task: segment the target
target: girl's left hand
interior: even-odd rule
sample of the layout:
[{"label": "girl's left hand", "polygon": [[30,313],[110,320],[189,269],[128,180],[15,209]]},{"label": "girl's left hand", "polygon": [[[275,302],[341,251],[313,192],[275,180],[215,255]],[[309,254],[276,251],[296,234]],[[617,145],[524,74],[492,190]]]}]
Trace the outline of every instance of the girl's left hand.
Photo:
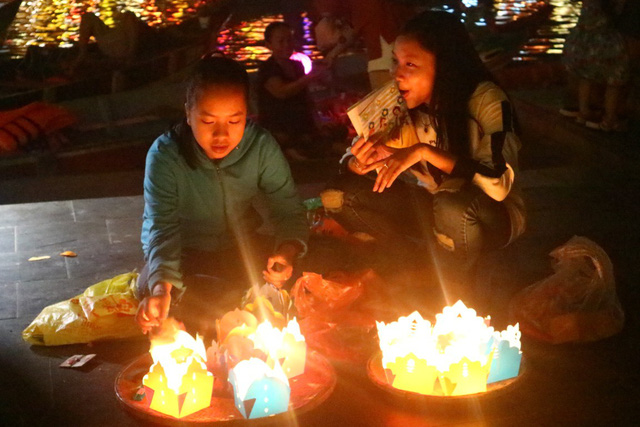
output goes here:
[{"label": "girl's left hand", "polygon": [[422,154],[421,150],[424,148],[424,144],[419,143],[407,148],[400,149],[390,156],[375,162],[366,167],[362,172],[367,173],[378,168],[378,174],[373,189],[374,192],[381,192],[390,187],[399,175],[415,164],[422,160]]}]

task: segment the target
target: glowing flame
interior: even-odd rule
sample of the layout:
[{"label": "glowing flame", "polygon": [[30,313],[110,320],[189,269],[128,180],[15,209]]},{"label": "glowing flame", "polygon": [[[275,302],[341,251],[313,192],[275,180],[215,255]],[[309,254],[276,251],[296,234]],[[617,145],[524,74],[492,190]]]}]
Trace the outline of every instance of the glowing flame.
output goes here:
[{"label": "glowing flame", "polygon": [[204,366],[206,359],[206,351],[203,341],[199,335],[195,340],[187,331],[177,330],[173,341],[169,342],[159,342],[152,340],[150,351],[153,361],[162,365],[166,375],[168,387],[177,392],[181,386],[182,380],[193,360],[199,362]]},{"label": "glowing flame", "polygon": [[177,322],[170,319],[165,321],[159,334],[152,337],[150,351],[153,361],[150,371],[142,378],[150,408],[174,417],[179,418],[208,407],[210,403],[213,386],[213,375],[207,371],[206,363],[206,351],[201,337],[194,338],[186,332],[179,329]]},{"label": "glowing flame", "polygon": [[270,322],[266,321],[259,324],[254,333],[247,337],[254,342],[255,348],[264,352],[268,357],[267,363],[271,366],[277,364],[281,364],[283,370],[286,374],[288,378],[292,378],[303,373],[304,373],[306,358],[306,343],[296,319],[294,318],[281,330],[272,326]]},{"label": "glowing flame", "polygon": [[[390,382],[394,387],[424,394],[436,394],[455,395],[475,393],[485,391],[490,370],[502,370],[497,376],[500,380],[512,377],[517,375],[520,362],[520,333],[517,325],[508,327],[506,331],[496,332],[489,324],[489,319],[477,316],[475,310],[466,307],[463,302],[459,301],[451,307],[445,307],[441,314],[436,315],[436,322],[433,326],[416,311],[391,323],[377,322],[378,333],[382,355],[382,364]],[[491,362],[502,353],[500,364]]]}]

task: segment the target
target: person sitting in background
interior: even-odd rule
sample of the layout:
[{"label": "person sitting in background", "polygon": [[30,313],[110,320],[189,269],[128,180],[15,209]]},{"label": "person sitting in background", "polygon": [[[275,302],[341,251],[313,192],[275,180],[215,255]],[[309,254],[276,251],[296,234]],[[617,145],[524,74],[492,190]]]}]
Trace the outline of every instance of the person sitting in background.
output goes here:
[{"label": "person sitting in background", "polygon": [[320,156],[326,151],[318,135],[318,129],[314,116],[314,108],[308,89],[310,84],[321,76],[322,72],[315,69],[306,75],[302,63],[289,59],[294,51],[294,41],[292,28],[286,22],[271,22],[264,31],[265,46],[272,51],[272,55],[258,67],[257,90],[259,122],[272,133],[281,146],[286,156],[292,160],[300,160],[310,157]]},{"label": "person sitting in background", "polygon": [[132,11],[116,11],[113,16],[114,24],[111,28],[95,14],[91,12],[86,12],[82,15],[79,30],[78,44],[79,54],[69,68],[69,74],[73,75],[79,70],[87,59],[90,40],[94,39],[101,54],[110,61],[114,67],[126,65],[136,58],[145,32],[149,29]]},{"label": "person sitting in background", "polygon": [[[404,22],[415,14],[415,7],[409,4],[387,0],[314,0],[314,11],[316,15],[327,20],[323,21],[323,26],[333,23],[340,23],[338,28],[343,36],[336,37],[334,43],[323,46],[330,56],[336,56],[351,44],[351,40],[355,37],[361,37],[367,53],[367,68],[371,89],[379,88],[392,79],[389,72],[391,66],[392,50],[392,44]],[[322,26],[321,31],[326,32]]]},{"label": "person sitting in background", "polygon": [[[186,119],[156,140],[147,154],[144,184],[145,203],[141,239],[146,262],[138,281],[138,296],[141,301],[136,319],[145,332],[157,326],[168,316],[171,305],[172,315],[184,322],[187,329],[195,330],[206,336],[215,325],[215,320],[238,305],[245,290],[259,280],[255,268],[265,264],[263,279],[280,288],[291,277],[293,262],[305,253],[308,228],[304,209],[295,187],[288,164],[274,138],[263,128],[247,120],[249,80],[246,70],[239,64],[228,58],[209,56],[199,61],[187,83],[185,109]],[[266,197],[270,218],[275,230],[275,237],[258,234],[262,219],[251,203],[259,194]]]}]

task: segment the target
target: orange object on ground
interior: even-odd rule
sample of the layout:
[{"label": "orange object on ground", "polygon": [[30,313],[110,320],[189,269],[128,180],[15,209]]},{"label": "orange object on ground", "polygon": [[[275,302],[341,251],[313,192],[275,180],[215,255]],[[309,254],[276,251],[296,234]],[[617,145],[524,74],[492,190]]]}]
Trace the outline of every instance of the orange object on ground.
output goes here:
[{"label": "orange object on ground", "polygon": [[50,135],[59,130],[75,123],[77,119],[71,112],[64,108],[42,102],[34,102],[18,109],[6,111],[0,111],[0,155],[13,153],[27,149],[29,143],[43,136]]}]

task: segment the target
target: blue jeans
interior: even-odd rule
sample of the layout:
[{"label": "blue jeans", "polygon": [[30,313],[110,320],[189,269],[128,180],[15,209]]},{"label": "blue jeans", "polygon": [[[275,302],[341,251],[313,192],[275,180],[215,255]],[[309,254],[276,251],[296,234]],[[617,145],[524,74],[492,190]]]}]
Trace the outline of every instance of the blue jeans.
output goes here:
[{"label": "blue jeans", "polygon": [[467,271],[473,267],[482,252],[496,249],[506,245],[509,239],[511,228],[508,212],[503,204],[492,199],[474,185],[465,185],[459,191],[451,192],[442,191],[432,195],[424,189],[398,180],[381,194],[372,192],[374,175],[361,176],[348,172],[337,176],[328,183],[327,188],[343,191],[343,207],[338,211],[331,211],[330,215],[351,232],[366,232],[383,242],[393,240],[409,240],[437,247],[437,255],[457,268]]}]

